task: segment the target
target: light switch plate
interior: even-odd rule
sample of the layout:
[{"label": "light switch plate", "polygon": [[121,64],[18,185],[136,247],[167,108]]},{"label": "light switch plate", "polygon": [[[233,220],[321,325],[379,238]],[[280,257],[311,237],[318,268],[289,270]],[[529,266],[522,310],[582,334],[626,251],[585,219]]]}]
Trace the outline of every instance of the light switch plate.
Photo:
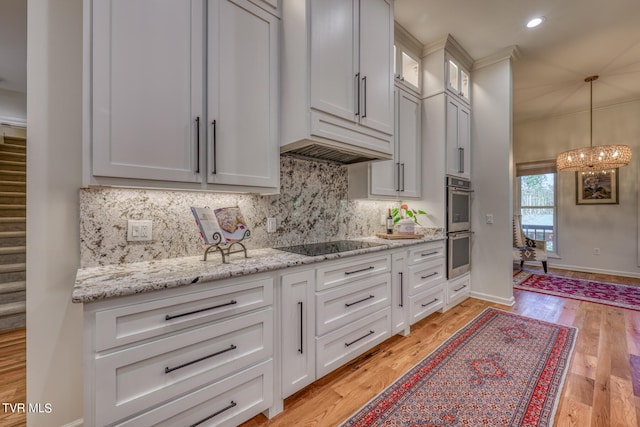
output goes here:
[{"label": "light switch plate", "polygon": [[276,232],[277,228],[277,222],[276,218],[267,218],[267,231],[268,233],[272,233]]},{"label": "light switch plate", "polygon": [[493,214],[486,214],[486,223],[489,224],[493,224],[494,222]]},{"label": "light switch plate", "polygon": [[127,241],[152,241],[152,220],[128,220],[127,227]]}]

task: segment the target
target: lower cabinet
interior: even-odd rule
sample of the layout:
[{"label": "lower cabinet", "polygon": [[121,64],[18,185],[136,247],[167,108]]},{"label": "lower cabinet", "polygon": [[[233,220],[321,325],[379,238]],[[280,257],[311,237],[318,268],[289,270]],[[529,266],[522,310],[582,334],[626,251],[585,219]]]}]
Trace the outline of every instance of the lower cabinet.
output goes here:
[{"label": "lower cabinet", "polygon": [[471,289],[470,276],[470,272],[464,275],[451,280],[448,282],[447,286],[446,309],[448,309],[460,303],[465,299],[469,297]]},{"label": "lower cabinet", "polygon": [[311,383],[316,379],[315,370],[315,304],[314,298],[315,278],[315,269],[310,269],[304,271],[281,275],[281,350],[282,398],[285,398]]},{"label": "lower cabinet", "polygon": [[392,334],[397,334],[408,335],[410,322],[409,324],[407,313],[409,299],[408,294],[408,288],[409,280],[407,267],[409,255],[407,250],[392,254],[392,287],[391,292]]}]

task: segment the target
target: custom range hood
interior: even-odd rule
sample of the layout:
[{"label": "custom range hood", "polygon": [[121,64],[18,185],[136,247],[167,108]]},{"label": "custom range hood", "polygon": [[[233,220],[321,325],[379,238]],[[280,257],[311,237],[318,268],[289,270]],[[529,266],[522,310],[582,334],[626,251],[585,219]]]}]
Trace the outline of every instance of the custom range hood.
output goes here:
[{"label": "custom range hood", "polygon": [[281,146],[281,154],[291,155],[297,157],[309,159],[328,161],[341,164],[352,164],[380,160],[389,160],[393,158],[392,154],[382,152],[361,147],[357,147],[346,143],[328,140],[314,140],[307,139]]}]

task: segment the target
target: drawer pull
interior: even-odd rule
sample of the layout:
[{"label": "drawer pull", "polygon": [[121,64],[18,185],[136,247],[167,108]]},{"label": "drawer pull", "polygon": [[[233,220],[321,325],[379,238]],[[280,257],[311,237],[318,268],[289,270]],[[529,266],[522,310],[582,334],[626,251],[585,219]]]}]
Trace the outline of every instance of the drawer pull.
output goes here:
[{"label": "drawer pull", "polygon": [[176,370],[183,368],[202,361],[211,358],[225,353],[233,350],[237,348],[235,345],[231,345],[229,348],[219,351],[210,355],[205,356],[197,359],[172,368],[168,367],[165,367],[165,374],[169,373]]},{"label": "drawer pull", "polygon": [[346,348],[347,347],[369,336],[375,333],[373,330],[370,330],[367,334],[349,343],[345,343]]},{"label": "drawer pull", "polygon": [[425,307],[430,305],[438,301],[438,298],[435,298],[435,299],[427,303],[423,304],[420,305],[423,307]]},{"label": "drawer pull", "polygon": [[438,254],[438,251],[432,251],[434,252],[425,253],[421,254],[421,257],[424,257],[433,255]]},{"label": "drawer pull", "polygon": [[375,296],[373,295],[369,295],[369,296],[360,300],[350,303],[345,303],[345,307],[349,307],[356,304],[375,298]]},{"label": "drawer pull", "polygon": [[464,285],[459,288],[455,289],[454,288],[454,292],[457,292],[467,287],[467,285]]},{"label": "drawer pull", "polygon": [[195,427],[220,414],[238,405],[233,401],[232,400],[228,406],[201,420],[189,426],[190,427]]},{"label": "drawer pull", "polygon": [[403,272],[399,272],[400,278],[400,300],[399,307],[403,307],[403,299],[404,301],[403,294]]},{"label": "drawer pull", "polygon": [[190,315],[210,310],[212,310],[223,307],[237,304],[237,301],[233,300],[230,301],[230,302],[223,304],[218,305],[211,307],[201,309],[176,315],[166,315],[165,318],[167,321],[172,319]]},{"label": "drawer pull", "polygon": [[373,266],[369,266],[369,267],[354,271],[348,272],[343,273],[346,275],[348,275],[353,274],[370,270],[375,269],[375,267]]},{"label": "drawer pull", "polygon": [[425,276],[421,276],[421,279],[425,279],[431,277],[432,277],[438,274],[438,272],[434,272],[430,274]]}]

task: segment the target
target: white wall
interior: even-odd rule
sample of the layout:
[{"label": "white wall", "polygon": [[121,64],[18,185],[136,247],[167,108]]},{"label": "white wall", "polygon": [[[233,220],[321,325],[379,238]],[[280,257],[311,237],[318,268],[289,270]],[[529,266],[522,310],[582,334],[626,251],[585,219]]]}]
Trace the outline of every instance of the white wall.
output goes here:
[{"label": "white wall", "polygon": [[[575,173],[561,171],[558,175],[558,252],[561,259],[553,259],[548,262],[556,267],[640,277],[640,269],[638,265],[638,164],[640,156],[640,101],[593,110],[593,145],[622,143],[630,146],[634,155],[630,165],[619,170],[619,205],[575,205]],[[589,145],[589,110],[583,112],[516,123],[514,127],[514,162],[522,162],[555,158],[562,151]],[[602,255],[593,255],[593,247],[599,247]]]},{"label": "white wall", "polygon": [[82,306],[71,303],[71,293],[79,260],[79,216],[78,189],[81,182],[82,86],[82,0],[28,0],[28,92],[27,201],[27,399],[29,403],[49,403],[53,406],[50,414],[28,414],[27,418],[29,427],[48,427],[65,425],[82,417]]},{"label": "white wall", "polygon": [[[472,186],[475,191],[472,202],[472,229],[475,233],[472,246],[472,263],[471,276],[472,296],[509,305],[513,303],[512,278],[512,239],[511,235],[512,213],[512,172],[511,168],[512,148],[512,79],[510,57],[506,58],[472,72],[471,161]],[[486,224],[485,214],[493,214],[494,224]]]},{"label": "white wall", "polygon": [[27,112],[26,103],[26,94],[18,92],[0,89],[0,123],[5,123],[15,125],[22,125],[26,124],[26,116]]}]

